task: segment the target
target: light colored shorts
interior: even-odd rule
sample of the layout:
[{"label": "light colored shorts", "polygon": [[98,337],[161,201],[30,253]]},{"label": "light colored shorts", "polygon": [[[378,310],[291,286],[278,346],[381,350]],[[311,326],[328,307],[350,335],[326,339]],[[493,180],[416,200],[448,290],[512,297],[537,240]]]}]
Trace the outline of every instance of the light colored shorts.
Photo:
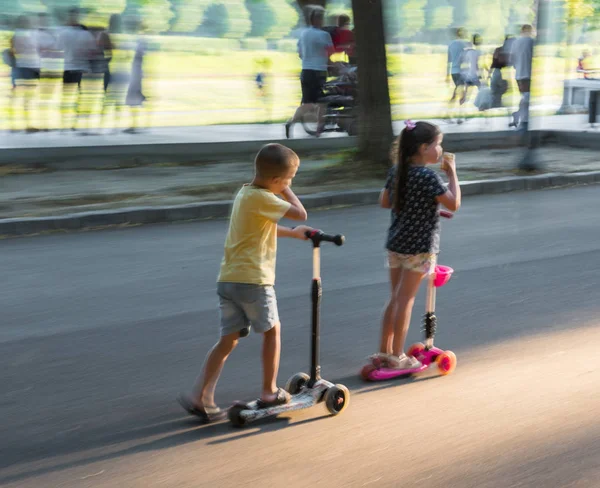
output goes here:
[{"label": "light colored shorts", "polygon": [[388,268],[400,268],[426,274],[434,273],[438,255],[426,253],[413,255],[414,254],[402,254],[387,250],[387,262],[386,264]]},{"label": "light colored shorts", "polygon": [[253,330],[258,333],[265,333],[279,323],[279,318],[275,291],[273,286],[268,286],[249,284],[218,282],[217,287],[217,293],[219,297],[220,323],[220,332],[222,337],[239,331],[251,325]]}]

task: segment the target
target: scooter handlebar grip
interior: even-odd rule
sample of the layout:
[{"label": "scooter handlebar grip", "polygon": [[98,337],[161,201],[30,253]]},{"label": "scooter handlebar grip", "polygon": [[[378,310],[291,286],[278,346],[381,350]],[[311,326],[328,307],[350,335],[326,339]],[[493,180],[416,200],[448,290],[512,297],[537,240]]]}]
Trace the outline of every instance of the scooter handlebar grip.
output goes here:
[{"label": "scooter handlebar grip", "polygon": [[440,210],[439,213],[440,216],[444,218],[451,219],[452,219],[454,215],[452,212],[444,210]]},{"label": "scooter handlebar grip", "polygon": [[323,242],[330,242],[335,244],[339,246],[343,245],[345,241],[345,237],[343,235],[339,234],[336,235],[326,234],[319,230],[315,230],[306,232],[306,237],[311,240],[316,244]]}]

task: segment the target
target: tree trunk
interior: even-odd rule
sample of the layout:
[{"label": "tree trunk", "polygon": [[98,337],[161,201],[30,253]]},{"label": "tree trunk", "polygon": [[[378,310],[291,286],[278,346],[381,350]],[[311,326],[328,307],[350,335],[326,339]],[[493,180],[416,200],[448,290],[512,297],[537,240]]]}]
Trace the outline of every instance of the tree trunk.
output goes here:
[{"label": "tree trunk", "polygon": [[389,167],[389,152],[393,134],[387,68],[387,64],[383,10],[383,0],[352,0],[356,43],[356,51],[358,62],[358,91],[359,95],[358,106],[359,139],[358,148],[360,156],[375,163]]}]

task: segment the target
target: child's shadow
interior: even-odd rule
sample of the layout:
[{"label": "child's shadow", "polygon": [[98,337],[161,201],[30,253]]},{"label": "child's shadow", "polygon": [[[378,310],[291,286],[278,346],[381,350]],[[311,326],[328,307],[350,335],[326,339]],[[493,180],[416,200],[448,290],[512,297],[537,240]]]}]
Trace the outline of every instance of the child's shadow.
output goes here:
[{"label": "child's shadow", "polygon": [[[0,477],[0,485],[21,482],[29,478],[42,476],[52,473],[145,452],[167,449],[204,439],[219,437],[224,438],[208,442],[208,444],[221,444],[296,425],[301,425],[321,419],[321,415],[291,423],[293,418],[283,416],[267,418],[242,428],[233,427],[228,420],[207,424],[203,424],[193,417],[182,418],[182,414],[175,413],[162,416],[159,422],[106,435],[102,435],[108,431],[118,429],[105,426],[100,430],[83,431],[81,439],[55,449],[50,453],[40,453],[36,459],[47,459],[120,444],[135,442],[134,445],[107,453],[92,455],[73,461],[66,461],[19,473]],[[157,439],[144,441],[157,436],[163,436]],[[27,462],[35,461],[28,456]],[[296,412],[290,412],[291,416]]]}]

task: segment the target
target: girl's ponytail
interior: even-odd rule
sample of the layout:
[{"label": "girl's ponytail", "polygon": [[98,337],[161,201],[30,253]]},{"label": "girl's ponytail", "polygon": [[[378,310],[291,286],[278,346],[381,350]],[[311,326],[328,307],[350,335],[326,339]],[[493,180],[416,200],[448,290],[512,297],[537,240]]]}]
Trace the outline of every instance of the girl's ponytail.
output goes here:
[{"label": "girl's ponytail", "polygon": [[405,121],[406,126],[402,131],[397,141],[397,163],[394,190],[394,203],[393,208],[394,212],[399,213],[403,210],[405,204],[410,165],[414,156],[418,154],[422,144],[432,144],[441,133],[440,129],[436,125],[426,122],[420,122],[414,123],[410,121]]},{"label": "girl's ponytail", "polygon": [[[398,152],[398,161],[396,171],[395,200],[394,198],[394,209],[396,213],[400,213],[404,207],[409,171],[410,161],[406,153],[400,149]],[[400,147],[402,147],[402,143],[400,143]]]}]

